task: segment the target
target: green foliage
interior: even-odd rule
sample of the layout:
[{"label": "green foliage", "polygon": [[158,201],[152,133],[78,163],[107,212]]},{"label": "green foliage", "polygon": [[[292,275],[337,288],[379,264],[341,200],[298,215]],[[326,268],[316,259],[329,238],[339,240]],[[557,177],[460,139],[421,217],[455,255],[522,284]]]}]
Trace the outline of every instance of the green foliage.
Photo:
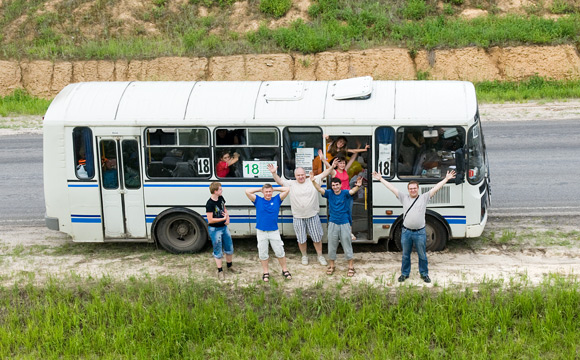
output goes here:
[{"label": "green foliage", "polygon": [[517,82],[501,81],[487,81],[475,83],[478,99],[481,102],[523,101],[534,99],[540,99],[553,100],[571,98],[580,98],[580,80],[568,80],[570,81],[547,79],[536,75],[522,81]]},{"label": "green foliage", "polygon": [[276,18],[279,18],[285,15],[290,9],[292,5],[292,0],[260,0],[259,8],[262,13],[272,16]]},{"label": "green foliage", "polygon": [[406,7],[403,8],[403,18],[410,20],[420,20],[424,18],[427,14],[428,10],[427,4],[426,4],[425,0],[408,0]]},{"label": "green foliage", "polygon": [[216,7],[225,8],[230,6],[238,0],[189,0],[189,3],[192,4],[197,5],[201,5],[207,7]]},{"label": "green foliage", "polygon": [[274,281],[269,286],[227,287],[210,282],[161,278],[156,280],[132,278],[120,283],[107,278],[83,280],[79,277],[50,281],[42,287],[35,286],[32,281],[8,288],[0,288],[2,311],[0,331],[0,358],[150,358],[162,359],[183,358],[317,358],[417,358],[424,359],[447,358],[473,358],[475,354],[484,354],[483,358],[576,358],[580,336],[577,320],[580,316],[580,291],[578,282],[551,275],[542,284],[533,288],[509,278],[511,288],[505,289],[501,280],[481,283],[476,289],[425,291],[403,286],[388,291],[367,286],[353,287],[347,291],[315,289],[300,289],[292,293]]},{"label": "green foliage", "polygon": [[17,89],[11,94],[0,98],[0,115],[5,117],[6,116],[15,114],[26,115],[36,115],[45,113],[51,101],[30,96],[24,89]]},{"label": "green foliage", "polygon": [[570,1],[562,0],[554,0],[551,5],[550,7],[550,11],[554,14],[570,14],[578,11],[580,7],[578,8],[572,3]]}]

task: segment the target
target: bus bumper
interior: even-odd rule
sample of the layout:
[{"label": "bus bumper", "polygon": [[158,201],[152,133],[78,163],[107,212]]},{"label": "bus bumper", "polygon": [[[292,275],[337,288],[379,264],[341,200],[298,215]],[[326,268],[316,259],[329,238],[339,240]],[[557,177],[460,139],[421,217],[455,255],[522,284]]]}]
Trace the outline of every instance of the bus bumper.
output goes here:
[{"label": "bus bumper", "polygon": [[482,233],[487,222],[488,217],[487,213],[486,213],[480,224],[472,225],[467,225],[466,228],[466,238],[470,238],[479,237]]},{"label": "bus bumper", "polygon": [[58,218],[49,217],[45,216],[45,223],[47,228],[51,230],[54,230],[59,231],[59,223]]}]

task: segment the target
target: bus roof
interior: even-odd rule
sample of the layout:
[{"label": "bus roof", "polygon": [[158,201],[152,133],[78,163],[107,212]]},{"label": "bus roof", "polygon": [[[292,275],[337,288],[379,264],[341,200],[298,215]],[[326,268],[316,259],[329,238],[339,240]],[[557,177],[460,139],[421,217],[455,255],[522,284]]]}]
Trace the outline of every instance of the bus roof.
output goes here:
[{"label": "bus roof", "polygon": [[44,118],[45,123],[59,123],[72,126],[82,125],[87,126],[101,125],[172,126],[215,125],[227,124],[232,126],[275,125],[287,125],[291,119],[292,125],[376,125],[382,124],[423,125],[471,124],[478,108],[473,83],[462,81],[379,81],[366,77],[336,81],[211,81],[189,82],[86,82],[67,85],[53,100]]}]

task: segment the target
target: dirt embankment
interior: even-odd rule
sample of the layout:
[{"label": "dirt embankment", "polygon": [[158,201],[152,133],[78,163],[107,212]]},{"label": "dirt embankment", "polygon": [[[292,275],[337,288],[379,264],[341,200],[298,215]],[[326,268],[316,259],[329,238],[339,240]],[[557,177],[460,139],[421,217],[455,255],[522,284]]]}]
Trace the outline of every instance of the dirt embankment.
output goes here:
[{"label": "dirt embankment", "polygon": [[491,80],[520,80],[534,75],[557,79],[580,79],[580,57],[577,49],[570,45],[557,46],[546,46],[494,48],[487,50],[479,48],[469,48],[449,50],[420,51],[412,58],[407,49],[397,48],[387,48],[345,52],[325,52],[314,55],[286,54],[247,55],[204,58],[167,57],[150,60],[84,61],[0,61],[0,95],[7,95],[17,88],[23,88],[33,95],[46,98],[52,98],[69,83],[91,81],[170,80],[177,81],[220,80],[328,80],[370,75],[376,79],[407,80],[426,76],[431,79],[464,80],[474,81]]}]

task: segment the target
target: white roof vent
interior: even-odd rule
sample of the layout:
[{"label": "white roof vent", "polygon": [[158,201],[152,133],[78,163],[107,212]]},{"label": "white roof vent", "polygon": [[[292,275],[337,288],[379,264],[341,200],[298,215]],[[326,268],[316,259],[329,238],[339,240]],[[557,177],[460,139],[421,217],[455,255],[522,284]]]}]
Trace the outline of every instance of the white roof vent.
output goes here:
[{"label": "white roof vent", "polygon": [[367,76],[365,77],[361,77],[341,80],[331,83],[332,88],[331,92],[332,96],[336,100],[357,99],[361,99],[368,98],[372,91],[372,82],[373,80],[371,76]]},{"label": "white roof vent", "polygon": [[304,88],[304,81],[274,81],[270,82],[264,82],[264,97],[266,101],[294,101],[303,99],[305,89]]}]

